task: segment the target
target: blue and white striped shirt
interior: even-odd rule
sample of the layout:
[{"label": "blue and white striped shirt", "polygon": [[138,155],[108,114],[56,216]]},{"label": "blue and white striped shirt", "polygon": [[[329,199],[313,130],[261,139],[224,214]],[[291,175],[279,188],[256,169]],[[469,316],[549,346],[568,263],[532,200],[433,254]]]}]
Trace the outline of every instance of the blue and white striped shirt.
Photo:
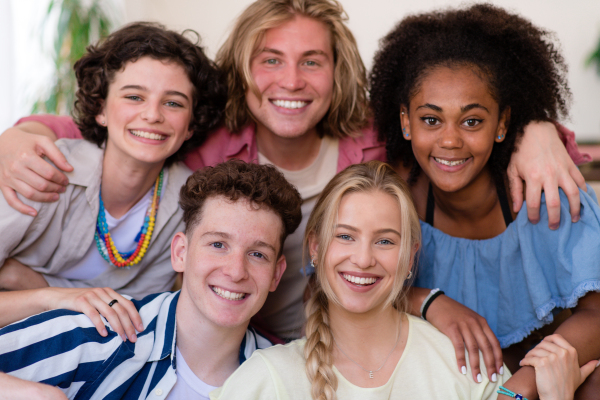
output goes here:
[{"label": "blue and white striped shirt", "polygon": [[[149,295],[140,301],[133,300],[142,318],[146,330],[139,333],[137,343],[125,342],[107,325],[108,337],[100,336],[91,321],[83,314],[66,310],[54,310],[37,315],[0,329],[0,371],[27,380],[45,383],[61,388],[70,399],[145,399],[151,397],[157,400],[166,398],[176,381],[175,336],[176,332],[175,313],[180,292]],[[270,347],[270,342],[249,327],[240,348],[240,363],[244,362],[257,348]]]}]

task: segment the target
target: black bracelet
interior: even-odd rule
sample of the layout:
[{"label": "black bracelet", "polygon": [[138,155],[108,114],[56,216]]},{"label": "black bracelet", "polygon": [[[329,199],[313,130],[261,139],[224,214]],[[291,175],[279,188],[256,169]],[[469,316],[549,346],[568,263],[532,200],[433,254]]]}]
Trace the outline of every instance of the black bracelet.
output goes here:
[{"label": "black bracelet", "polygon": [[435,293],[428,299],[423,307],[422,316],[421,314],[422,319],[426,320],[426,315],[427,311],[431,304],[435,299],[441,295],[442,295],[445,293],[441,290],[439,290]]}]

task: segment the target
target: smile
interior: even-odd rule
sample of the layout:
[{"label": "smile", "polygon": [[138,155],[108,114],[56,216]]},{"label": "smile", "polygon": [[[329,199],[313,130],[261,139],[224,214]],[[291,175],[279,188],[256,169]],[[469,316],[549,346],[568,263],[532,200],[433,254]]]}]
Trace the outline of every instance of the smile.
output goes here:
[{"label": "smile", "polygon": [[377,280],[377,278],[371,277],[359,277],[343,273],[342,275],[345,280],[351,283],[362,286],[368,286],[374,284]]},{"label": "smile", "polygon": [[308,105],[309,103],[305,101],[299,101],[277,100],[271,100],[271,103],[279,107],[280,107],[288,109],[297,109],[302,108]]},{"label": "smile", "polygon": [[243,293],[231,292],[214,286],[210,286],[210,287],[214,293],[223,298],[229,300],[235,300],[233,301],[244,299],[247,293]]},{"label": "smile", "polygon": [[140,130],[130,130],[130,133],[137,137],[155,140],[166,140],[167,136],[168,135],[163,135],[144,131]]},{"label": "smile", "polygon": [[447,160],[435,157],[433,157],[435,161],[443,165],[450,166],[456,166],[464,164],[468,159],[468,158],[460,160],[452,161]]}]

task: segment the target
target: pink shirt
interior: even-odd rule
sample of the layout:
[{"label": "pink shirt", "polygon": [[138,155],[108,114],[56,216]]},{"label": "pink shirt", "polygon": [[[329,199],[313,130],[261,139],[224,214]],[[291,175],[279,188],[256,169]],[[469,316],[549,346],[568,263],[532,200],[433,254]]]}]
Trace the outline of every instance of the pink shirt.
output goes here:
[{"label": "pink shirt", "polygon": [[[190,169],[195,170],[208,166],[212,166],[224,161],[235,158],[248,162],[258,163],[258,152],[255,133],[255,124],[249,124],[236,134],[232,133],[223,127],[213,131],[201,146],[187,154],[184,162]],[[340,139],[337,172],[341,171],[350,165],[373,160],[386,161],[385,143],[378,141],[377,133],[370,124],[362,130],[362,135],[356,138],[347,137]],[[49,115],[33,115],[20,119],[17,123],[32,121],[40,122],[54,131],[59,138],[81,138],[81,134],[77,126],[70,117]]]}]

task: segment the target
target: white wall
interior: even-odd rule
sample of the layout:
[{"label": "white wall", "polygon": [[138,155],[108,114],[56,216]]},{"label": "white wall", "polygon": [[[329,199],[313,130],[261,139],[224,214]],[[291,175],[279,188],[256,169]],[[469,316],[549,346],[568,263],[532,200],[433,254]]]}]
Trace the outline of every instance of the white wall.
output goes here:
[{"label": "white wall", "polygon": [[[569,81],[573,94],[573,101],[570,120],[565,124],[575,130],[579,141],[591,141],[600,142],[600,76],[596,75],[594,68],[585,68],[584,61],[594,48],[600,36],[600,0],[493,0],[490,2],[519,13],[530,19],[537,25],[556,32],[562,46],[563,54],[569,66]],[[170,28],[180,30],[188,28],[196,30],[201,36],[210,56],[214,56],[215,52],[225,39],[232,22],[252,0],[125,0],[127,22],[140,19],[160,21]],[[457,0],[341,0],[349,17],[349,25],[356,37],[365,64],[370,68],[373,55],[377,48],[379,39],[383,36],[401,19],[407,14],[433,10],[440,7],[457,6],[465,2]]]}]

